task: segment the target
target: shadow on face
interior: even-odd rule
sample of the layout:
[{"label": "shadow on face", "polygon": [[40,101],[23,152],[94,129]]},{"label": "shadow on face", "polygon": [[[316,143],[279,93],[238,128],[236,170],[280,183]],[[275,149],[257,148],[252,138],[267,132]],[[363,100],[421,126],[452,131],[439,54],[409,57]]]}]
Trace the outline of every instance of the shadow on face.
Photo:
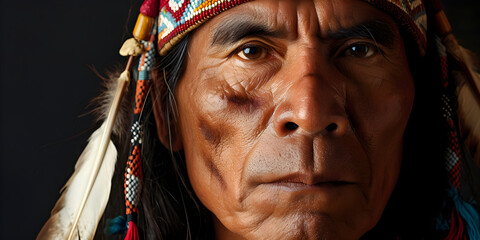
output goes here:
[{"label": "shadow on face", "polygon": [[413,105],[414,87],[401,37],[395,22],[387,15],[366,3],[352,0],[328,1],[256,1],[243,4],[213,18],[196,30],[191,38],[186,70],[176,89],[179,121],[178,143],[184,149],[189,180],[198,198],[213,214],[216,236],[220,239],[358,239],[377,223],[398,179],[402,156],[403,135]]}]

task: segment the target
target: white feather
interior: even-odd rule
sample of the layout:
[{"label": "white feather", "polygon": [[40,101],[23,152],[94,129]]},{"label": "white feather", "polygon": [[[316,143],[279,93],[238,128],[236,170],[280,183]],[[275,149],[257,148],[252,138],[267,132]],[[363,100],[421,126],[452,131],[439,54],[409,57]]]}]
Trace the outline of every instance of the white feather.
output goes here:
[{"label": "white feather", "polygon": [[480,84],[480,77],[478,71],[478,60],[476,56],[466,49],[460,46],[453,35],[450,34],[444,38],[444,42],[447,48],[447,50],[457,62],[459,66],[458,71],[453,71],[453,77],[455,78],[457,86],[458,104],[458,115],[463,139],[474,160],[479,167],[480,165]]},{"label": "white feather", "polygon": [[473,81],[469,81],[465,80],[463,84],[459,85],[457,90],[458,96],[458,111],[461,124],[463,137],[465,138],[465,142],[470,151],[474,160],[479,167],[480,165],[480,96],[475,95],[480,89],[480,76],[476,71],[473,56],[466,50],[460,47],[466,66],[469,68]]},{"label": "white feather", "polygon": [[[51,216],[41,230],[36,239],[67,239],[76,214],[80,207],[83,196],[87,188],[88,179],[92,171],[93,171],[95,156],[99,150],[102,135],[106,127],[106,122],[101,127],[92,134],[88,144],[78,160],[76,164],[74,173],[62,190],[63,192],[52,211]],[[102,216],[109,198],[111,183],[117,156],[117,152],[111,140],[108,145],[104,159],[82,212],[74,234],[74,239],[93,239],[98,223]]]},{"label": "white feather", "polygon": [[74,173],[62,190],[64,191],[51,213],[51,216],[41,230],[37,237],[38,240],[49,239],[93,239],[98,223],[102,216],[109,198],[111,187],[111,181],[116,163],[117,153],[115,147],[110,138],[119,108],[121,102],[125,91],[126,86],[130,80],[129,71],[134,57],[130,56],[126,69],[118,79],[118,85],[109,110],[107,118],[100,128],[93,133],[87,146],[77,161]]}]

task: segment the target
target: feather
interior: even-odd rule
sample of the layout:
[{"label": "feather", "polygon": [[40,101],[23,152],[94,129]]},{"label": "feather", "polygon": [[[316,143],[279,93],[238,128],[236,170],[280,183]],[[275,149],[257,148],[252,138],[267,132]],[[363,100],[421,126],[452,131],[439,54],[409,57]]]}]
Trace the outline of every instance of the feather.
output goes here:
[{"label": "feather", "polygon": [[457,82],[458,108],[458,114],[462,137],[476,164],[480,167],[480,76],[478,72],[478,61],[476,56],[471,52],[460,46],[452,35],[445,37],[445,44],[447,47],[448,51],[457,62],[461,71],[454,71],[453,76]]},{"label": "feather", "polygon": [[[104,123],[101,127],[92,134],[88,144],[78,160],[75,167],[75,171],[62,190],[62,195],[55,205],[51,213],[51,216],[45,224],[36,239],[67,239],[73,224],[76,213],[79,209],[89,176],[92,171],[93,161],[99,146],[106,123]],[[111,186],[111,181],[117,156],[117,152],[112,142],[110,141],[102,164],[83,211],[77,225],[77,229],[73,235],[74,239],[93,239],[97,225],[102,215],[107,204]]]},{"label": "feather", "polygon": [[132,64],[133,56],[130,56],[127,66],[118,79],[118,85],[109,110],[107,118],[100,128],[94,132],[90,138],[89,142],[77,162],[74,173],[62,190],[62,194],[51,213],[51,216],[41,230],[37,237],[38,240],[49,239],[93,239],[96,229],[105,209],[109,196],[111,188],[111,181],[115,167],[117,152],[110,138],[120,104],[122,101],[126,85],[130,82],[129,71]]},{"label": "feather", "polygon": [[[458,88],[458,110],[463,138],[465,139],[465,143],[469,150],[476,164],[480,167],[480,106],[476,102],[476,97],[472,90],[472,86],[469,84],[464,84]],[[478,75],[475,76],[478,82],[480,79]]]}]

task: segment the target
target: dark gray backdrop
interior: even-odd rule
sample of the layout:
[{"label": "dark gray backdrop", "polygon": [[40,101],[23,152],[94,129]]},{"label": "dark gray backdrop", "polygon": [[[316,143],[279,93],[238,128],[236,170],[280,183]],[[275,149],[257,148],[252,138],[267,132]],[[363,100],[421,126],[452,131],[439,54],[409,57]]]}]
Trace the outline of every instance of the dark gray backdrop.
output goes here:
[{"label": "dark gray backdrop", "polygon": [[[81,1],[63,0],[37,0],[11,1],[1,0],[0,11],[1,55],[0,66],[1,82],[0,93],[0,137],[0,239],[33,239],[47,218],[58,196],[58,192],[72,174],[74,165],[94,127],[93,117],[84,114],[93,109],[87,105],[98,94],[100,89],[100,80],[90,68],[94,67],[103,75],[117,64],[122,65],[125,60],[116,54],[124,40],[130,36],[141,2],[134,0],[85,0]],[[479,53],[480,1],[448,0],[445,3],[457,36],[463,44]],[[128,21],[130,6],[135,6],[131,11],[133,16]]]}]

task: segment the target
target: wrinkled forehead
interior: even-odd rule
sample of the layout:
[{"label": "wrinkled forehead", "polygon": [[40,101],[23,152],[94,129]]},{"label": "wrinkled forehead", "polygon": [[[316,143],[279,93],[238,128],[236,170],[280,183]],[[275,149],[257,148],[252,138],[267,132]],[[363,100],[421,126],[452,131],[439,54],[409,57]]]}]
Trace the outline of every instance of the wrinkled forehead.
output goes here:
[{"label": "wrinkled forehead", "polygon": [[[356,20],[354,16],[361,16],[362,8],[356,8],[351,5],[359,5],[359,2],[365,2],[388,14],[400,26],[404,28],[412,39],[417,43],[419,51],[423,55],[426,48],[426,34],[427,26],[425,6],[421,0],[306,0],[235,0],[171,0],[162,2],[158,20],[158,48],[161,55],[163,55],[189,32],[223,12],[222,16],[230,14],[238,14],[239,11],[232,11],[242,4],[242,8],[249,8],[250,3],[252,10],[242,14],[248,14],[250,19],[256,19],[272,26],[303,21],[312,22],[308,27],[320,29],[316,24],[322,25],[322,21],[329,21],[321,34],[324,34],[333,28],[339,28],[353,24]],[[298,19],[298,21],[284,21],[296,15],[283,16],[300,11],[309,11],[308,6],[315,8],[316,16],[310,16],[315,18],[323,16],[317,19]],[[335,15],[340,12],[346,13],[352,11],[351,17],[341,17]],[[298,26],[283,26],[284,30],[294,29]],[[303,29],[296,29],[297,32]],[[254,7],[255,5],[264,7]]]},{"label": "wrinkled forehead", "polygon": [[319,1],[272,1],[260,0],[236,7],[209,20],[207,24],[202,25],[212,37],[211,42],[219,45],[230,43],[249,35],[260,35],[292,40],[296,39],[301,35],[308,38],[324,40],[337,39],[341,38],[346,39],[353,34],[362,36],[365,29],[369,31],[366,35],[372,35],[377,41],[381,38],[392,36],[396,26],[394,20],[382,11],[362,1],[354,0]]}]

